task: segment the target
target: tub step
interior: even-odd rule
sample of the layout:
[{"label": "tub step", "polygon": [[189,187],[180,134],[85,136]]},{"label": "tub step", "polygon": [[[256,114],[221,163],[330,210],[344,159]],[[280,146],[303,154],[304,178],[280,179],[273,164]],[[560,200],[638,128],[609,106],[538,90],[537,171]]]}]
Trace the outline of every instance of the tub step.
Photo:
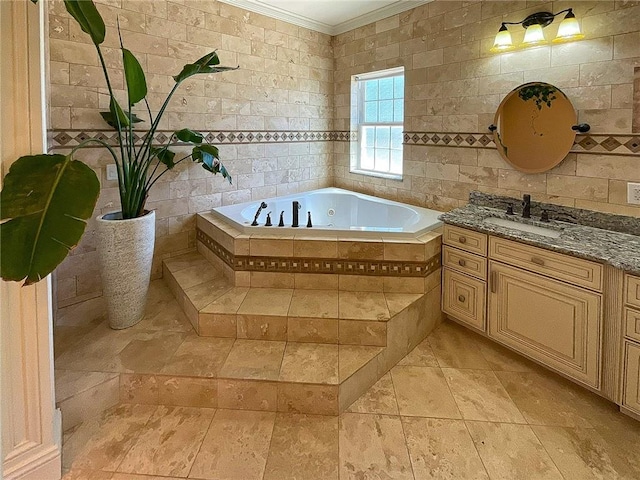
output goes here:
[{"label": "tub step", "polygon": [[164,260],[164,277],[179,303],[199,335],[227,338],[243,338],[261,340],[307,342],[351,345],[386,346],[388,321],[424,295],[417,294],[304,289],[235,287],[199,253],[195,252]]}]

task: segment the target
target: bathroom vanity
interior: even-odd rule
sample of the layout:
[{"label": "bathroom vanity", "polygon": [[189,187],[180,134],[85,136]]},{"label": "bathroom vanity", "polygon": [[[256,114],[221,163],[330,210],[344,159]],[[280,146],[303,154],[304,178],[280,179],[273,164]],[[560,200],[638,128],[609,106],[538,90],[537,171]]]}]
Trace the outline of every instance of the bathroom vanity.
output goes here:
[{"label": "bathroom vanity", "polygon": [[[442,310],[452,319],[549,368],[620,405],[622,411],[640,420],[640,236],[577,224],[556,221],[546,222],[506,215],[503,210],[472,204],[444,215],[443,251]],[[594,214],[602,218],[606,214]]]}]

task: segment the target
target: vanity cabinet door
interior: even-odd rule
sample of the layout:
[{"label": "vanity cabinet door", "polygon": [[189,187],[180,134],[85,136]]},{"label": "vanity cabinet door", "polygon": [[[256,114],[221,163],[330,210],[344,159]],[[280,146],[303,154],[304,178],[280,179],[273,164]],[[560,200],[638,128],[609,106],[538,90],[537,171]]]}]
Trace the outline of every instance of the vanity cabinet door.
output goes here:
[{"label": "vanity cabinet door", "polygon": [[490,262],[490,284],[488,326],[488,333],[490,337],[584,384],[597,389],[600,383],[600,358],[602,303],[601,295],[536,274],[494,262]]},{"label": "vanity cabinet door", "polygon": [[624,384],[623,405],[637,413],[640,414],[640,346],[626,342],[626,354],[624,376]]},{"label": "vanity cabinet door", "polygon": [[458,320],[467,324],[472,327],[485,332],[486,288],[486,283],[479,280],[446,268],[443,271],[442,300],[442,308],[443,312]]}]

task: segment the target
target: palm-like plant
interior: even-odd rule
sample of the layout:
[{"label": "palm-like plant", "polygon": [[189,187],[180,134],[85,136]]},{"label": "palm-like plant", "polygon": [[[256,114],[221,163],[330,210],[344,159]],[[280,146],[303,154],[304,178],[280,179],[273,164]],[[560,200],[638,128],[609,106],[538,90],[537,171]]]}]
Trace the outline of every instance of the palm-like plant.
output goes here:
[{"label": "palm-like plant", "polygon": [[[145,214],[145,205],[150,189],[165,173],[187,159],[200,163],[208,171],[214,174],[219,173],[231,183],[231,176],[219,160],[218,149],[205,141],[203,135],[190,129],[177,130],[174,135],[180,141],[193,146],[190,154],[176,160],[176,153],[165,146],[153,146],[154,135],[173,95],[184,80],[197,74],[213,74],[239,68],[221,66],[215,50],[183,68],[174,78],[175,83],[154,119],[147,100],[147,84],[141,65],[132,53],[120,42],[127,95],[127,104],[124,110],[115,97],[100,45],[104,42],[106,31],[104,22],[92,0],[64,0],[65,7],[95,45],[104,74],[110,98],[109,111],[101,113],[106,122],[117,130],[117,144],[115,148],[102,140],[93,138],[80,143],[68,155],[46,154],[23,156],[14,162],[6,176],[0,196],[0,236],[2,252],[0,259],[0,275],[4,280],[21,281],[26,278],[25,285],[37,282],[55,269],[79,241],[97,202],[100,186],[94,171],[83,163],[73,159],[74,153],[90,143],[100,143],[108,152],[116,163],[122,215],[123,219],[137,218]],[[150,122],[149,130],[140,143],[136,145],[133,124],[143,121],[132,112],[134,105],[144,101]]]}]

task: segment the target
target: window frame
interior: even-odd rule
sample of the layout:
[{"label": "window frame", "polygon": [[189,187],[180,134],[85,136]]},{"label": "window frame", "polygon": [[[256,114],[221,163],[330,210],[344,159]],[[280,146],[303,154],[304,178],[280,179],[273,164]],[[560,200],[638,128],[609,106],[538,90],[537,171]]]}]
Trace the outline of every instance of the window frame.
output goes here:
[{"label": "window frame", "polygon": [[405,70],[404,66],[387,69],[352,76],[352,80],[355,85],[356,115],[356,123],[357,141],[353,143],[357,144],[357,153],[355,156],[356,165],[351,165],[350,172],[389,179],[402,180],[404,172],[404,147],[402,147],[402,173],[388,172],[363,168],[361,163],[362,151],[364,147],[363,142],[364,138],[363,131],[364,127],[402,127],[404,134],[404,121],[405,117],[404,110],[406,86],[403,90],[403,117],[402,121],[396,122],[365,122],[365,83],[369,80],[378,80],[386,78],[393,78],[402,76],[404,80]]}]

